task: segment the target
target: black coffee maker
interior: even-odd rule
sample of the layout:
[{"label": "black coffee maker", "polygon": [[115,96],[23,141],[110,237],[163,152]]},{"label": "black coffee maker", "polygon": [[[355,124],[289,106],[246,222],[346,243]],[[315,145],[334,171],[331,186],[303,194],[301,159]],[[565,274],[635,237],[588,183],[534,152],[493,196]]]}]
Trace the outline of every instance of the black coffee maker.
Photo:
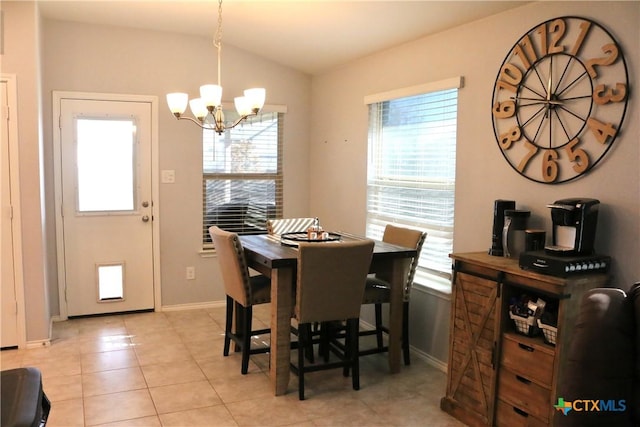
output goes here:
[{"label": "black coffee maker", "polygon": [[556,201],[552,204],[546,206],[551,208],[551,213],[553,232],[553,245],[545,247],[545,251],[549,254],[562,256],[590,255],[594,254],[594,245],[599,205],[599,200],[586,198],[569,198]]}]

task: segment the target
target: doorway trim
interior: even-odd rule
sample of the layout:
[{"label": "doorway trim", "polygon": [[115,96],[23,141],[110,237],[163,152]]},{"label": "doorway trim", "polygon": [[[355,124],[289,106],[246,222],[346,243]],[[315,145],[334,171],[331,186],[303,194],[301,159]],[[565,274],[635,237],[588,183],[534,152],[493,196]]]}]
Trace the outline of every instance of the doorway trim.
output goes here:
[{"label": "doorway trim", "polygon": [[26,337],[26,311],[24,291],[24,267],[22,253],[22,225],[21,200],[19,172],[20,172],[19,151],[18,122],[17,93],[17,75],[2,73],[0,79],[7,84],[7,104],[9,111],[8,123],[9,165],[10,165],[12,218],[11,222],[12,232],[14,280],[17,317],[17,334],[18,348],[25,348],[27,344]]},{"label": "doorway trim", "polygon": [[158,96],[80,92],[53,91],[52,121],[55,193],[56,238],[60,321],[68,319],[68,311],[66,299],[66,274],[64,254],[64,244],[62,206],[62,167],[61,146],[62,146],[60,125],[61,121],[61,103],[62,99],[132,102],[147,102],[151,104],[151,172],[152,180],[151,184],[152,204],[152,228],[154,307],[154,311],[161,311],[161,300],[160,245],[159,185],[158,176],[159,165],[158,134]]}]

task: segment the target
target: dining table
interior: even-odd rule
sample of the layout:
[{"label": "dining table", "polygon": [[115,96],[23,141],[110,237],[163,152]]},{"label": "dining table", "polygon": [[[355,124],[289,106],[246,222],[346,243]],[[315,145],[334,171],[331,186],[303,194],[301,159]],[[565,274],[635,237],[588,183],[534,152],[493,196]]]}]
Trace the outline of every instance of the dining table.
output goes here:
[{"label": "dining table", "polygon": [[[284,244],[278,235],[261,234],[257,235],[241,235],[240,240],[244,249],[247,266],[271,279],[270,354],[269,374],[273,393],[277,396],[286,394],[290,376],[291,322],[298,256],[297,248],[289,244]],[[418,254],[415,248],[408,248],[373,239],[375,244],[369,273],[385,272],[391,283],[388,348],[388,365],[390,373],[399,373],[401,366],[403,291],[412,258]],[[340,241],[366,239],[366,237],[344,232],[336,232],[340,237]]]}]

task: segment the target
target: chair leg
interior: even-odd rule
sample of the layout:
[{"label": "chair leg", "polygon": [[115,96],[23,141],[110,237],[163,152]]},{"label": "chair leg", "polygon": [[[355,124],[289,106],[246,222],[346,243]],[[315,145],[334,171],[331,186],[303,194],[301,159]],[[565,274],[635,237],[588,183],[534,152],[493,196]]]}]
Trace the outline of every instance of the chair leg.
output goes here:
[{"label": "chair leg", "polygon": [[[345,330],[344,334],[345,338],[344,345],[344,352],[343,356],[344,358],[344,362],[348,362],[343,366],[343,376],[348,378],[350,370],[353,366],[352,367],[352,362],[354,355],[353,339],[352,330],[352,325],[350,319],[347,319],[345,326]],[[356,338],[359,339],[359,337]]]},{"label": "chair leg", "polygon": [[[244,307],[239,303],[235,301],[235,327],[236,335],[242,337],[245,329],[244,312]],[[238,352],[242,351],[241,344],[236,344],[233,351]]]},{"label": "chair leg", "polygon": [[350,364],[352,369],[352,385],[354,390],[360,390],[359,371],[359,338],[358,334],[359,326],[359,319],[349,319],[347,322],[347,339],[349,342],[350,351],[348,355]]},{"label": "chair leg", "polygon": [[225,331],[224,346],[223,355],[228,357],[229,353],[231,337],[230,337],[232,326],[233,312],[234,304],[234,300],[230,296],[226,296],[226,314]]},{"label": "chair leg", "polygon": [[298,348],[298,378],[299,400],[304,400],[304,366],[305,352],[307,344],[305,337],[305,333],[306,325],[299,325]]},{"label": "chair leg", "polygon": [[252,312],[252,307],[250,306],[248,307],[242,307],[241,311],[242,311],[243,322],[242,343],[242,363],[241,372],[243,375],[248,373],[248,365],[249,361],[251,340]]},{"label": "chair leg", "polygon": [[409,337],[409,302],[405,301],[403,304],[402,332],[402,343],[404,359],[404,364],[408,366],[410,363]]},{"label": "chair leg", "polygon": [[305,335],[304,341],[306,342],[305,346],[305,350],[306,356],[310,363],[315,363],[313,345],[313,336],[312,325],[309,323],[300,328],[300,333]]},{"label": "chair leg", "polygon": [[377,343],[378,349],[381,349],[383,346],[383,334],[382,311],[382,303],[375,303],[375,323]]},{"label": "chair leg", "polygon": [[336,339],[336,334],[339,333],[339,329],[334,322],[322,322],[319,333],[320,334],[318,354],[319,353],[325,363],[328,363],[330,359],[330,348],[332,340]]}]

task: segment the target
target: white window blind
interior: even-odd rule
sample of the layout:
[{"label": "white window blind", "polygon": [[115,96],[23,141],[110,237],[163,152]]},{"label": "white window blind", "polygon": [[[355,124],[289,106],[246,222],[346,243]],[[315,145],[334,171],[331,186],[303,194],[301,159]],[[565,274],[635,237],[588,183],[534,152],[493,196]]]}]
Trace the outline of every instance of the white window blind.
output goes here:
[{"label": "white window blind", "polygon": [[386,224],[391,223],[421,229],[428,233],[419,261],[418,277],[426,275],[439,284],[448,283],[451,271],[449,255],[452,251],[453,235],[456,153],[457,105],[458,88],[439,90],[433,92],[370,103],[369,108],[369,132],[367,206],[367,235],[373,238],[381,238]]},{"label": "white window blind", "polygon": [[[283,113],[268,112],[249,118],[240,125],[219,135],[210,130],[203,130],[203,226],[202,233],[204,247],[211,246],[211,239],[208,232],[209,226],[216,225],[225,230],[242,234],[256,234],[266,232],[266,219],[281,217],[282,207],[282,139]],[[233,116],[226,119],[232,120]]]}]

